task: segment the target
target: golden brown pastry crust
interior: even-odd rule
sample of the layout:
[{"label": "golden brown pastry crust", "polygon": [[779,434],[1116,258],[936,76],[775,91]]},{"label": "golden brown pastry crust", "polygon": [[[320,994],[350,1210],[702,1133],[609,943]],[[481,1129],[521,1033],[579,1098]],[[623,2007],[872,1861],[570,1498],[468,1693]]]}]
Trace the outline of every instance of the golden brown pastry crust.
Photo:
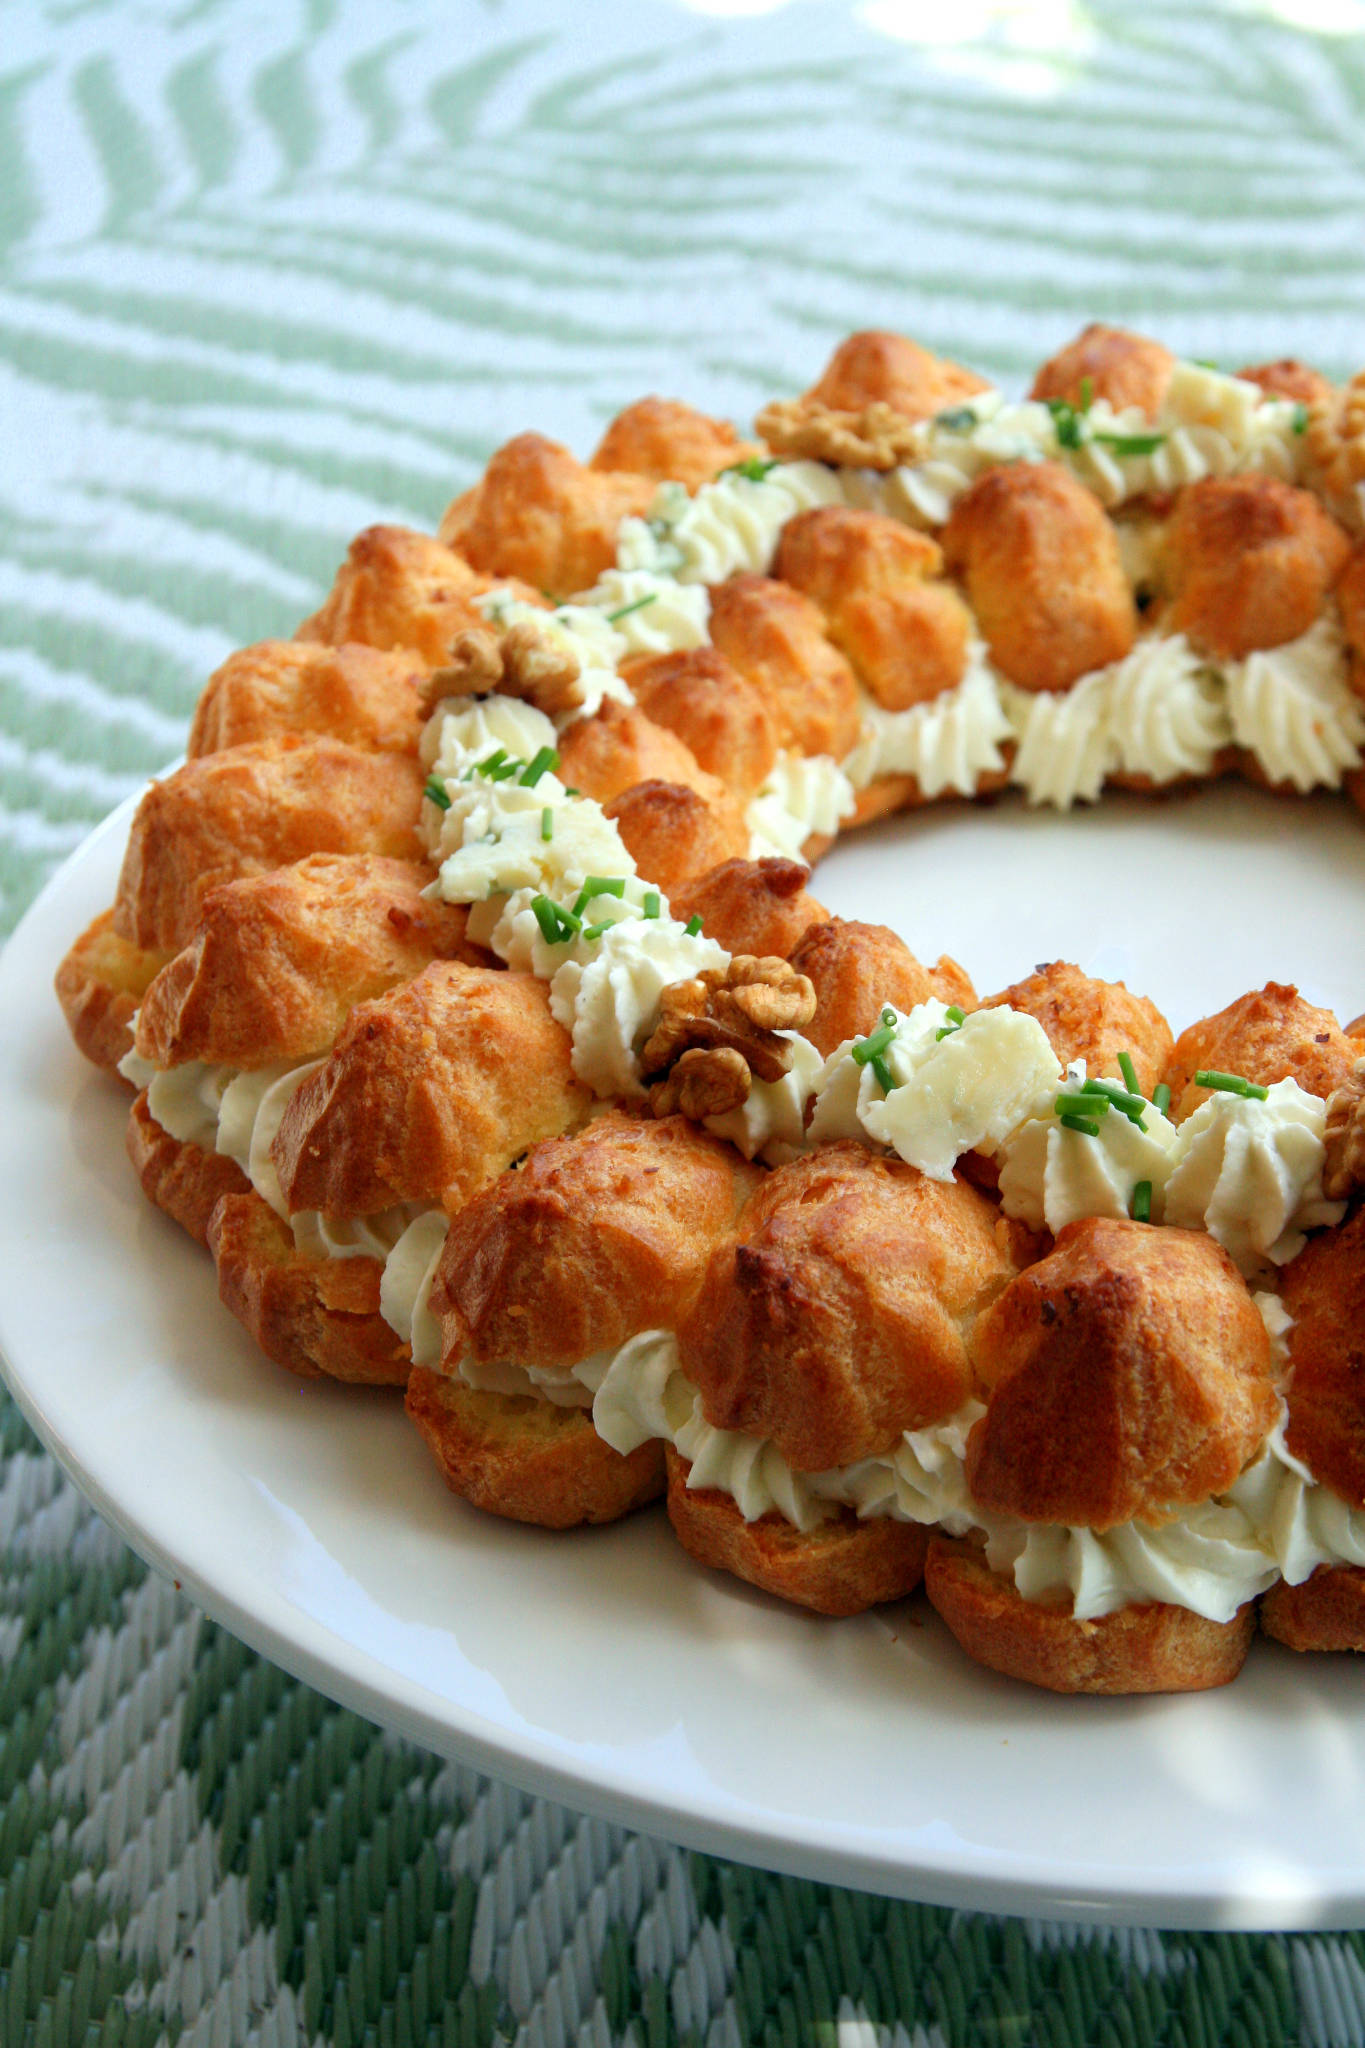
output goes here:
[{"label": "golden brown pastry crust", "polygon": [[475,573],[466,561],[436,538],[407,528],[380,525],[363,530],[352,543],[323,606],[296,629],[295,640],[340,646],[360,642],[374,649],[408,651],[432,668],[446,661],[457,633],[484,623],[473,600],[490,587],[490,578]]},{"label": "golden brown pastry crust", "polygon": [[1050,1254],[1023,1270],[976,1325],[975,1365],[989,1393],[987,1410],[967,1439],[966,1474],[972,1495],[986,1510],[1031,1521],[1106,1529],[1137,1518],[1159,1521],[1225,1490],[1255,1454],[1279,1414],[1271,1341],[1242,1278],[1223,1248],[1207,1234],[1094,1217],[1064,1226]]},{"label": "golden brown pastry crust", "polygon": [[717,1489],[688,1489],[689,1463],[669,1446],[667,1453],[669,1519],[682,1546],[698,1563],[732,1574],[786,1601],[828,1616],[849,1616],[910,1595],[921,1582],[929,1532],[922,1526],[885,1517],[862,1521],[846,1509],[811,1531],[802,1532],[774,1513],[747,1524],[732,1499]]},{"label": "golden brown pastry crust", "polygon": [[1311,628],[1350,551],[1349,537],[1310,492],[1261,474],[1204,479],[1180,492],[1162,540],[1163,582],[1170,598],[1161,623],[1168,633],[1184,632],[1198,650],[1222,659],[1237,658],[1294,640]]},{"label": "golden brown pastry crust", "polygon": [[1238,998],[1221,1012],[1190,1025],[1175,1042],[1162,1078],[1171,1091],[1171,1119],[1180,1123],[1206,1100],[1209,1092],[1193,1085],[1196,1071],[1231,1072],[1264,1086],[1292,1077],[1305,1090],[1324,1099],[1345,1082],[1361,1048],[1343,1033],[1333,1013],[1304,1002],[1295,986],[1272,983]]},{"label": "golden brown pastry crust", "polygon": [[866,330],[855,333],[839,344],[819,379],[805,396],[809,400],[837,410],[857,412],[873,403],[884,403],[909,420],[922,419],[990,386],[987,380],[963,366],[933,354],[909,338],[884,330]]},{"label": "golden brown pastry crust", "polygon": [[731,423],[709,416],[680,402],[651,395],[627,407],[610,423],[589,463],[591,470],[607,472],[627,472],[656,481],[680,481],[691,493],[725,469],[760,455],[758,444],[741,440]]},{"label": "golden brown pastry crust", "polygon": [[1123,983],[1110,983],[1088,976],[1073,964],[1058,961],[1039,966],[1033,975],[982,1001],[982,1008],[1006,1006],[1028,1013],[1038,1021],[1063,1065],[1084,1058],[1088,1075],[1123,1079],[1117,1056],[1123,1051],[1131,1055],[1141,1093],[1148,1096],[1169,1066],[1174,1042],[1169,1025],[1151,1000],[1131,994]]},{"label": "golden brown pastry crust", "polygon": [[622,671],[644,713],[685,743],[701,767],[717,777],[745,801],[755,794],[774,766],[778,751],[778,728],[764,696],[744,679],[712,645],[700,648],[642,658],[625,664]]},{"label": "golden brown pastry crust", "polygon": [[805,1034],[826,1057],[846,1040],[874,1030],[886,1004],[904,1012],[933,997],[969,1010],[976,1007],[976,995],[967,974],[949,956],[941,956],[933,969],[924,967],[889,927],[831,917],[808,927],[790,956],[794,967],[810,979],[817,994],[817,1010]]},{"label": "golden brown pastry crust", "polygon": [[530,1146],[575,1124],[585,1109],[587,1094],[572,1075],[570,1038],[550,1015],[548,988],[531,975],[437,960],[409,982],[353,1009],[326,1064],[302,1084],[289,1103],[272,1152],[288,1206],[343,1217],[364,1216],[406,1201],[433,1201],[457,1208]]},{"label": "golden brown pastry crust", "polygon": [[587,1412],[536,1399],[473,1390],[443,1375],[418,1366],[409,1378],[405,1408],[435,1457],[451,1490],[476,1508],[505,1518],[553,1529],[611,1522],[661,1496],[665,1484],[662,1445],[650,1441],[623,1457],[596,1435]]},{"label": "golden brown pastry crust", "polygon": [[1049,359],[1037,372],[1029,396],[1036,400],[1061,400],[1083,410],[1093,400],[1104,399],[1117,411],[1138,406],[1151,421],[1159,417],[1177,358],[1160,343],[1123,329],[1092,322],[1070,343]]},{"label": "golden brown pastry crust", "polygon": [[1132,590],[1123,569],[1114,526],[1095,497],[1059,464],[1028,462],[987,469],[957,500],[941,537],[945,561],[965,582],[967,595],[995,663],[1020,688],[1061,692],[1087,673],[1119,660],[1129,652],[1136,636],[1137,616]]},{"label": "golden brown pastry crust", "polygon": [[648,715],[643,708],[608,697],[594,715],[576,720],[560,737],[558,775],[564,786],[577,788],[603,805],[644,781],[660,781],[692,787],[709,797],[717,790],[716,778],[705,774],[686,742]]},{"label": "golden brown pastry crust", "polygon": [[1306,1463],[1317,1479],[1355,1507],[1365,1507],[1365,1208],[1357,1208],[1341,1226],[1318,1233],[1283,1271],[1281,1297],[1294,1322],[1288,1337],[1292,1373],[1287,1390],[1289,1451]]},{"label": "golden brown pastry crust", "polygon": [[285,737],[226,750],[191,762],[148,789],[134,817],[119,880],[112,929],[140,948],[176,952],[190,941],[208,892],[224,883],[293,864],[314,853],[372,853],[409,860],[419,852],[415,831],[424,779],[419,763],[403,755],[365,753],[338,740]]},{"label": "golden brown pastry crust", "polygon": [[731,858],[696,877],[670,901],[674,916],[685,923],[700,915],[704,932],[732,954],[788,958],[810,927],[827,921],[830,913],[805,889],[811,871],[801,862],[771,856],[755,861]]},{"label": "golden brown pastry crust", "polygon": [[656,884],[670,900],[695,880],[722,862],[742,856],[747,850],[750,834],[742,807],[722,783],[697,771],[700,786],[653,780],[637,783],[604,806],[605,815],[616,823],[620,836],[641,874]]},{"label": "golden brown pastry crust", "polygon": [[425,714],[422,685],[428,670],[420,660],[405,652],[388,652],[354,643],[338,647],[295,641],[265,641],[234,654],[211,676],[197,704],[186,750],[189,759],[286,734],[331,736],[366,750],[416,754]]},{"label": "golden brown pastry crust", "polygon": [[404,1386],[410,1370],[410,1351],[379,1313],[382,1262],[372,1258],[309,1258],[296,1249],[291,1229],[255,1191],[249,1191],[222,1197],[211,1212],[206,1240],[217,1267],[220,1298],[272,1361],[302,1378],[328,1377],[355,1384]]},{"label": "golden brown pastry crust", "polygon": [[967,1654],[988,1668],[1059,1693],[1112,1695],[1203,1690],[1227,1684],[1239,1674],[1255,1630],[1255,1602],[1248,1603],[1225,1625],[1167,1603],[1135,1603],[1096,1620],[1077,1621],[1067,1609],[1024,1600],[1010,1580],[990,1571],[980,1550],[968,1540],[956,1541],[936,1532],[929,1543],[924,1585],[930,1601]]},{"label": "golden brown pastry crust", "polygon": [[74,943],[58,967],[54,985],[68,1028],[79,1051],[95,1065],[117,1076],[118,1062],[132,1049],[132,1022],[147,989],[171,956],[164,950],[138,948],[113,930],[113,907],[101,913]]},{"label": "golden brown pastry crust", "polygon": [[1339,605],[1344,633],[1353,656],[1353,685],[1359,694],[1364,694],[1361,669],[1365,667],[1365,541],[1354,547],[1338,579],[1335,594]]},{"label": "golden brown pastry crust", "polygon": [[904,1431],[927,1426],[954,1411],[973,1389],[968,1346],[978,1315],[1013,1276],[996,1238],[994,1205],[964,1182],[932,1182],[911,1166],[841,1142],[773,1170],[746,1204],[732,1235],[713,1252],[699,1298],[678,1332],[683,1369],[699,1390],[707,1419],[716,1426],[773,1441],[794,1470],[816,1472],[892,1449]]},{"label": "golden brown pastry crust", "polygon": [[235,1163],[225,1156],[176,1139],[153,1119],[148,1106],[145,1090],[132,1103],[125,1132],[126,1150],[146,1197],[198,1242],[206,1245],[211,1216],[220,1198],[250,1192],[250,1184]]},{"label": "golden brown pastry crust", "polygon": [[936,543],[889,517],[849,508],[828,505],[799,513],[783,528],[772,573],[809,596],[824,614],[830,639],[847,657],[870,692],[886,709],[903,710],[957,686],[966,671],[971,619],[957,592],[935,579],[942,571],[942,554]]},{"label": "golden brown pastry crust", "polygon": [[439,540],[479,571],[494,578],[519,577],[539,591],[562,598],[587,589],[616,561],[616,532],[623,518],[644,513],[656,488],[649,476],[606,472],[581,465],[567,448],[538,434],[524,432],[494,454],[480,482],[449,505],[439,528]]},{"label": "golden brown pastry crust", "polygon": [[841,761],[856,743],[860,727],[858,689],[850,667],[825,635],[820,610],[798,591],[775,579],[742,573],[712,590],[710,629],[715,648],[766,700],[782,745],[807,754],[828,754]]},{"label": "golden brown pastry crust", "polygon": [[466,942],[467,908],[424,899],[430,869],[376,855],[314,855],[296,865],[223,885],[206,896],[193,940],[150,982],[139,1011],[137,1042],[140,1055],[163,1069],[192,1059],[247,1068],[315,1056],[329,1049],[351,1008],[414,976],[438,956],[480,965],[488,957]]},{"label": "golden brown pastry crust", "polygon": [[1365,1570],[1355,1567],[1321,1565],[1306,1581],[1292,1587],[1281,1579],[1261,1598],[1259,1622],[1264,1633],[1298,1652],[1365,1652]]},{"label": "golden brown pastry crust", "polygon": [[1238,377],[1256,384],[1270,397],[1282,398],[1302,404],[1329,403],[1334,395],[1334,387],[1322,373],[1296,359],[1283,359],[1244,368],[1235,373]]},{"label": "golden brown pastry crust", "polygon": [[443,1319],[443,1358],[471,1357],[481,1363],[525,1363],[566,1372],[594,1351],[614,1349],[644,1329],[674,1327],[694,1296],[712,1249],[732,1225],[738,1204],[756,1176],[729,1147],[678,1115],[660,1121],[611,1109],[575,1134],[533,1146],[520,1170],[496,1180],[453,1218],[430,1294],[431,1310]]}]

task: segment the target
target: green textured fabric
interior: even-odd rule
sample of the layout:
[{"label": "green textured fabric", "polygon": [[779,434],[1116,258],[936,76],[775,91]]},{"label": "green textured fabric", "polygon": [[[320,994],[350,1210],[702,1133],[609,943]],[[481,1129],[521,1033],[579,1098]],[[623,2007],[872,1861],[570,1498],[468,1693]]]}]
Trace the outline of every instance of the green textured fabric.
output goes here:
[{"label": "green textured fabric", "polygon": [[[1298,353],[1341,375],[1365,359],[1365,9],[1355,0],[1232,6],[867,0],[860,7],[555,6],[544,0],[378,11],[351,0],[19,5],[0,5],[0,916],[6,929],[89,825],[175,751],[204,676],[233,645],[290,629],[315,602],[352,532],[379,517],[429,524],[497,442],[531,424],[585,449],[624,399],[658,388],[737,417],[808,380],[837,336],[866,324],[894,326],[1011,379],[1092,316],[1153,326],[1188,354],[1229,364]],[[494,2041],[914,2048],[1196,2048],[1365,2043],[1365,1940],[1093,1932],[889,1903],[710,1862],[523,1797],[379,1734],[246,1651],[136,1563],[3,1405],[0,1416],[0,2031],[1,2048],[287,2048],[469,2048]]]}]

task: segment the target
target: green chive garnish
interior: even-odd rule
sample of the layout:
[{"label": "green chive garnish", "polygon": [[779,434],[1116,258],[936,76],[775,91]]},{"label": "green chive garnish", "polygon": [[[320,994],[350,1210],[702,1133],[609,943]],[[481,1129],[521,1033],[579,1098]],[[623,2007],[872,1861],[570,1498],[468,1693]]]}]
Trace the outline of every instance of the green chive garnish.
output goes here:
[{"label": "green chive garnish", "polygon": [[1128,1093],[1112,1081],[1096,1078],[1082,1084],[1082,1094],[1103,1099],[1118,1109],[1141,1130],[1146,1130],[1141,1118],[1148,1104],[1139,1094]]},{"label": "green chive garnish", "polygon": [[868,1061],[884,1095],[889,1095],[895,1085],[894,1077],[882,1053],[873,1053]]},{"label": "green chive garnish", "polygon": [[627,616],[655,602],[657,598],[657,593],[649,593],[634,601],[616,609],[606,615],[607,622],[613,624]]},{"label": "green chive garnish", "polygon": [[933,425],[951,432],[970,432],[978,423],[976,413],[968,405],[944,411],[934,416]]},{"label": "green chive garnish", "polygon": [[1092,1137],[1099,1136],[1099,1123],[1076,1114],[1067,1112],[1060,1115],[1059,1120],[1063,1127],[1078,1131]]},{"label": "green chive garnish", "polygon": [[568,798],[576,798],[580,796],[581,792],[578,787],[570,787],[566,789],[565,793]]},{"label": "green chive garnish", "polygon": [[1118,1062],[1127,1089],[1135,1097],[1140,1097],[1141,1093],[1134,1063],[1130,1054],[1126,1051],[1118,1053]]},{"label": "green chive garnish", "polygon": [[737,476],[753,482],[762,482],[778,464],[777,458],[766,459],[754,457],[730,466],[720,472],[720,476]]},{"label": "green chive garnish", "polygon": [[507,757],[506,748],[499,747],[482,761],[475,765],[475,772],[487,776],[493,775],[501,763],[505,761]]},{"label": "green chive garnish", "polygon": [[883,1023],[877,1031],[854,1043],[851,1048],[851,1056],[859,1066],[868,1064],[885,1053],[896,1034],[895,1020],[889,1023]]},{"label": "green chive garnish", "polygon": [[946,1021],[943,1027],[936,1031],[935,1038],[936,1043],[955,1033],[965,1022],[965,1013],[958,1005],[950,1005],[946,1011]]},{"label": "green chive garnish", "polygon": [[1151,1216],[1152,1184],[1151,1180],[1143,1180],[1134,1186],[1131,1213],[1132,1219],[1142,1223],[1148,1223]]},{"label": "green chive garnish", "polygon": [[608,919],[595,924],[585,929],[582,934],[585,941],[595,942],[613,927],[614,920]]},{"label": "green chive garnish", "polygon": [[543,774],[558,768],[560,756],[553,747],[547,745],[540,748],[520,777],[520,781],[523,786],[534,788]]},{"label": "green chive garnish", "polygon": [[1194,1075],[1195,1085],[1219,1092],[1225,1092],[1249,1099],[1265,1100],[1268,1096],[1268,1089],[1243,1077],[1214,1070],[1200,1070]]},{"label": "green chive garnish", "polygon": [[1080,410],[1084,413],[1090,410],[1093,400],[1093,381],[1089,375],[1082,377],[1080,385]]},{"label": "green chive garnish", "polygon": [[687,922],[683,929],[687,936],[696,936],[700,934],[702,929],[702,919],[700,914],[695,914]]},{"label": "green chive garnish", "polygon": [[554,825],[552,807],[547,806],[542,809],[540,835],[543,842],[550,842],[553,838]]},{"label": "green chive garnish", "polygon": [[1083,444],[1084,437],[1081,414],[1070,402],[1059,399],[1050,399],[1045,402],[1052,417],[1056,441],[1060,448],[1072,450],[1079,449]]},{"label": "green chive garnish", "polygon": [[645,894],[643,906],[643,914],[646,919],[658,919],[661,914],[661,898],[658,891],[649,891]]},{"label": "green chive garnish", "polygon": [[1054,1104],[1054,1110],[1064,1124],[1076,1117],[1095,1119],[1103,1117],[1111,1106],[1110,1099],[1105,1093],[1064,1093],[1057,1095]]},{"label": "green chive garnish", "polygon": [[1295,402],[1291,425],[1292,432],[1296,435],[1303,435],[1307,431],[1310,421],[1309,408],[1303,401]]},{"label": "green chive garnish", "polygon": [[1161,432],[1122,434],[1112,432],[1096,431],[1093,436],[1094,440],[1110,448],[1120,457],[1136,457],[1150,454],[1165,443],[1167,435]]},{"label": "green chive garnish", "polygon": [[625,877],[607,877],[589,876],[573,905],[573,915],[580,917],[588,903],[596,897],[604,895],[624,897]]},{"label": "green chive garnish", "polygon": [[1153,1091],[1151,1101],[1158,1112],[1164,1115],[1169,1108],[1171,1100],[1171,1091],[1168,1085],[1163,1082],[1157,1084]]},{"label": "green chive garnish", "polygon": [[443,811],[449,810],[452,800],[443,783],[439,778],[432,776],[425,786],[424,793],[427,799]]},{"label": "green chive garnish", "polygon": [[530,906],[534,914],[543,938],[550,944],[562,943],[565,935],[562,928],[562,912],[546,895],[538,894],[532,898]]}]

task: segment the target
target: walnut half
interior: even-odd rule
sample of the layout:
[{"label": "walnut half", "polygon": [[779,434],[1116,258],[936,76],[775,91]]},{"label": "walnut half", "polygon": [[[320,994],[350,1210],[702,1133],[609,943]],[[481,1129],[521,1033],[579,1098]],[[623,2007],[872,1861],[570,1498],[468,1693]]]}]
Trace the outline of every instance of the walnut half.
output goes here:
[{"label": "walnut half", "polygon": [[450,663],[432,673],[424,690],[429,708],[444,697],[498,693],[526,700],[554,720],[577,708],[583,701],[580,664],[573,652],[555,645],[535,622],[526,620],[499,631],[491,626],[463,630],[453,642]]},{"label": "walnut half", "polygon": [[1348,1079],[1328,1097],[1325,1133],[1326,1155],[1322,1179],[1324,1193],[1328,1200],[1344,1200],[1365,1184],[1365,1057],[1356,1061]]},{"label": "walnut half", "polygon": [[883,401],[875,401],[857,411],[833,408],[810,398],[772,402],[757,416],[757,429],[770,449],[783,460],[815,460],[838,466],[863,467],[885,472],[916,459],[923,449],[914,422]]},{"label": "walnut half", "polygon": [[[707,970],[695,978],[670,985],[662,992],[660,1021],[640,1056],[645,1077],[658,1076],[650,1098],[656,1115],[667,1115],[680,1108],[688,1115],[698,1114],[687,1103],[707,1099],[702,1115],[720,1114],[745,1102],[753,1079],[776,1081],[789,1069],[790,1047],[777,1033],[803,1027],[814,1016],[816,1001],[813,984],[781,958],[738,955],[725,970]],[[714,1105],[724,1095],[724,1110]]]}]

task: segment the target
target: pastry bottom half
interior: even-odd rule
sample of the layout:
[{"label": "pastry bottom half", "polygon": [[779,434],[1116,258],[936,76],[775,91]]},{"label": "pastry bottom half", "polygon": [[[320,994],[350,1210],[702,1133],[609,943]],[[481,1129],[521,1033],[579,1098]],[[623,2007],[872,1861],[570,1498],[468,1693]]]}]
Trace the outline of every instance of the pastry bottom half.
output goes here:
[{"label": "pastry bottom half", "polygon": [[924,1572],[928,1598],[964,1650],[980,1664],[1055,1692],[1115,1695],[1205,1690],[1228,1684],[1239,1674],[1256,1628],[1255,1602],[1247,1602],[1226,1625],[1159,1601],[1134,1604],[1094,1620],[1077,1620],[1066,1608],[1023,1600],[1012,1580],[990,1570],[979,1542],[933,1535]]},{"label": "pastry bottom half", "polygon": [[1346,1565],[1322,1565],[1306,1580],[1294,1587],[1282,1582],[1271,1588],[1262,1599],[1259,1618],[1263,1632],[1294,1650],[1304,1652],[1365,1651],[1365,1569]]},{"label": "pastry bottom half", "polygon": [[670,1447],[668,1451],[668,1514],[682,1547],[699,1563],[728,1572],[780,1598],[822,1614],[845,1617],[909,1595],[922,1581],[928,1532],[922,1525],[883,1518],[861,1521],[848,1509],[806,1532],[773,1513],[747,1523],[729,1495],[714,1489],[689,1490],[690,1463]]},{"label": "pastry bottom half", "polygon": [[665,1489],[662,1445],[651,1441],[624,1457],[596,1435],[588,1409],[559,1406],[542,1398],[473,1389],[454,1377],[416,1366],[408,1381],[406,1409],[437,1461],[451,1490],[477,1508],[509,1519],[553,1529],[611,1522],[659,1497]]}]

